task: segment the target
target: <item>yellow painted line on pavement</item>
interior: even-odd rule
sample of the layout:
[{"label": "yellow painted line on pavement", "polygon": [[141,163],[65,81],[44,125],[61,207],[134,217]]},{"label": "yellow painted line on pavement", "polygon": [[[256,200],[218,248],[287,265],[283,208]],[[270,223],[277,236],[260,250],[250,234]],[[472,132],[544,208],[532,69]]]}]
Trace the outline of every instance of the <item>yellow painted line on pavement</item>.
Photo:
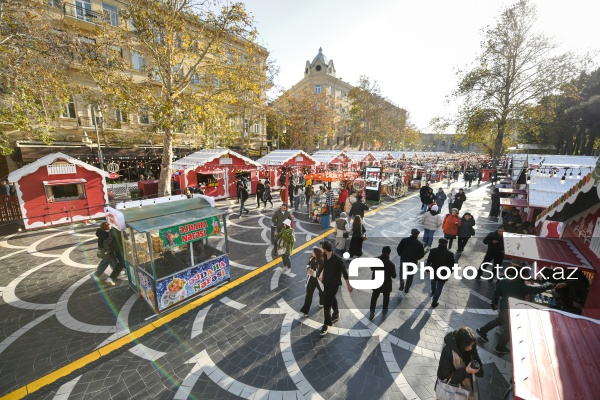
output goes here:
[{"label": "yellow painted line on pavement", "polygon": [[[95,361],[137,340],[183,315],[235,288],[266,271],[280,262],[281,256],[272,261],[246,274],[232,282],[228,283],[201,297],[186,304],[159,318],[153,322],[132,332],[127,335],[112,342],[24,386],[17,389],[1,398],[0,400],[19,399],[35,392],[85,367]],[[313,239],[294,249],[293,255],[318,242],[333,233],[334,229],[329,230]],[[368,212],[364,215],[371,215],[415,196],[416,195],[407,196]]]}]

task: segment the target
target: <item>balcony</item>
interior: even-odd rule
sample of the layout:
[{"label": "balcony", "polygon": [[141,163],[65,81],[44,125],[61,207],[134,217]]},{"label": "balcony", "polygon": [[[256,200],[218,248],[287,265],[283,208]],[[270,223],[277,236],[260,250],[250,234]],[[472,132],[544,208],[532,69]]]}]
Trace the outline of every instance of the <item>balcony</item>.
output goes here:
[{"label": "balcony", "polygon": [[84,7],[78,6],[74,4],[68,3],[63,3],[63,9],[65,18],[65,22],[67,22],[77,27],[91,29],[93,25],[101,23],[106,21],[107,17],[102,13],[96,12]]}]

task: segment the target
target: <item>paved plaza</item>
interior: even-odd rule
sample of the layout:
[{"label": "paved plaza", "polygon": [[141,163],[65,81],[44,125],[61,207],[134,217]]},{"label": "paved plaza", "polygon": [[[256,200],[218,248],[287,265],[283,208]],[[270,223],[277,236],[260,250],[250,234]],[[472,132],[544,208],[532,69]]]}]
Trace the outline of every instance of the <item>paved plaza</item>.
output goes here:
[{"label": "paved plaza", "polygon": [[[89,274],[97,264],[95,231],[99,224],[70,226],[20,233],[0,238],[0,326],[0,396],[54,399],[433,399],[437,368],[445,334],[461,326],[480,327],[496,315],[490,308],[493,282],[449,280],[444,289],[438,308],[432,310],[429,283],[417,277],[409,294],[400,293],[395,280],[388,314],[382,314],[380,300],[374,321],[368,321],[370,291],[356,290],[350,294],[343,285],[339,294],[340,318],[323,338],[318,335],[324,319],[316,295],[308,318],[302,318],[298,312],[305,298],[306,266],[310,250],[328,230],[309,222],[307,213],[296,213],[296,248],[310,242],[292,257],[292,271],[284,274],[271,258],[270,231],[272,209],[256,210],[254,201],[249,201],[250,216],[239,218],[235,201],[217,202],[218,207],[232,212],[227,216],[232,282],[211,300],[186,305],[165,316],[153,316],[151,309],[121,279],[115,287],[93,281]],[[413,227],[421,228],[419,196],[413,192],[396,202],[387,199],[364,218],[369,238],[363,245],[364,256],[378,256],[383,245],[393,246],[392,262],[399,264],[395,249],[400,239],[407,236]],[[490,185],[470,188],[462,212],[470,211],[477,220],[477,237],[470,239],[460,265],[478,265],[486,248],[480,240],[499,224],[488,219]],[[498,356],[493,351],[497,338],[492,333],[489,343],[479,343],[479,353],[484,363],[485,376],[480,384],[484,399],[502,399],[511,376],[510,355]],[[67,366],[74,371],[62,379],[50,374]],[[264,269],[263,273],[250,279],[245,278]]]}]

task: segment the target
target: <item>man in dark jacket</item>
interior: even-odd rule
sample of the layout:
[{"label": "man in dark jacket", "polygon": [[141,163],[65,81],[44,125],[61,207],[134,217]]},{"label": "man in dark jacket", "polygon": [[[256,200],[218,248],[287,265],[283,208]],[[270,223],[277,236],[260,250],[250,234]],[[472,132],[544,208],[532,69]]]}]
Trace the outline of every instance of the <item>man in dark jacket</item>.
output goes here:
[{"label": "man in dark jacket", "polygon": [[506,222],[506,231],[509,232],[513,233],[517,231],[517,230],[523,222],[523,221],[518,209],[514,208],[508,216]]},{"label": "man in dark jacket", "polygon": [[464,202],[466,201],[466,195],[463,188],[460,188],[458,193],[455,195],[453,203],[453,208],[455,208],[459,210],[460,211]]},{"label": "man in dark jacket", "polygon": [[357,199],[352,206],[350,210],[349,215],[351,217],[358,215],[360,215],[364,222],[364,215],[365,211],[369,210],[369,206],[362,201],[362,196],[357,194],[356,199]]},{"label": "man in dark jacket", "polygon": [[102,254],[103,256],[95,271],[90,274],[92,278],[97,281],[107,268],[110,265],[113,270],[110,276],[105,281],[112,286],[116,285],[115,281],[125,265],[121,262],[122,256],[117,257],[118,248],[116,239],[112,231],[108,222],[102,222],[101,226],[96,232],[98,248],[98,254]]},{"label": "man in dark jacket", "polygon": [[[492,272],[492,279],[495,274],[491,271],[496,271],[496,265],[501,267],[504,259],[504,244],[503,240],[504,226],[499,226],[497,231],[491,232],[484,238],[483,243],[489,246],[478,271],[477,279],[482,277],[484,269],[487,271]],[[482,268],[492,261],[493,263],[492,269],[491,269]],[[486,279],[490,279],[488,276]]]},{"label": "man in dark jacket", "polygon": [[491,197],[491,207],[490,211],[489,216],[496,219],[496,221],[498,220],[500,211],[500,199],[501,197],[498,188],[494,188]]},{"label": "man in dark jacket", "polygon": [[[406,294],[408,293],[413,281],[414,275],[403,276],[403,269],[402,265],[404,262],[417,264],[419,260],[425,256],[423,244],[419,241],[418,237],[421,232],[417,229],[411,229],[411,236],[410,236],[401,240],[397,247],[397,252],[400,257],[400,265],[399,269],[400,283],[400,291],[404,290]],[[404,285],[404,278],[406,278],[406,286]]]},{"label": "man in dark jacket", "polygon": [[426,181],[425,185],[421,187],[419,192],[421,201],[422,203],[422,211],[425,212],[427,211],[427,207],[431,204],[431,202],[428,197],[429,197],[428,194],[431,188],[430,187]]},{"label": "man in dark jacket", "polygon": [[[396,278],[395,264],[390,261],[391,248],[388,246],[383,246],[382,253],[378,258],[383,262],[384,266],[383,270],[384,272],[384,281],[381,287],[372,290],[372,294],[370,306],[370,315],[369,319],[373,320],[375,313],[375,309],[378,298],[380,294],[383,294],[383,312],[387,313],[388,309],[390,293],[392,289],[392,279]],[[372,267],[372,279],[375,280],[375,271],[382,268]]]},{"label": "man in dark jacket", "polygon": [[[320,332],[320,336],[325,336],[328,331],[328,327],[339,320],[339,310],[336,297],[337,292],[341,284],[342,275],[346,281],[348,291],[352,292],[353,289],[349,282],[349,277],[345,265],[340,257],[333,253],[333,247],[330,241],[323,241],[321,245],[324,255],[324,264],[323,271],[321,275],[321,280],[323,284],[325,293],[324,300],[324,324]],[[333,315],[330,313],[333,308]]]},{"label": "man in dark jacket", "polygon": [[[543,293],[554,286],[548,282],[538,286],[531,286],[524,283],[520,272],[512,279],[501,279],[495,288],[491,306],[493,310],[499,309],[498,317],[488,323],[476,331],[484,342],[488,341],[487,333],[491,330],[499,326],[504,325],[503,333],[501,335],[494,350],[499,354],[506,354],[510,352],[506,347],[510,339],[510,330],[508,324],[509,320],[508,301],[510,297],[524,300],[526,295]],[[554,287],[560,289],[566,286],[566,283],[560,283]],[[513,265],[513,267],[518,268],[518,266]]]},{"label": "man in dark jacket", "polygon": [[[263,201],[263,197],[265,190],[265,186],[261,180],[259,180],[256,187],[256,193],[257,205],[257,209],[261,208],[260,207],[261,201]],[[266,207],[266,203],[265,201],[265,205]]]},{"label": "man in dark jacket", "polygon": [[432,305],[433,309],[439,305],[438,301],[444,286],[448,278],[444,279],[440,279],[438,276],[438,272],[443,266],[452,269],[454,262],[454,254],[447,249],[448,240],[444,238],[439,239],[439,244],[437,248],[431,250],[427,260],[426,265],[432,267],[434,271],[434,276],[431,281]]},{"label": "man in dark jacket", "polygon": [[440,210],[442,209],[445,202],[447,198],[447,196],[443,190],[443,188],[439,188],[438,191],[435,196],[435,202]]},{"label": "man in dark jacket", "polygon": [[240,198],[240,212],[239,217],[242,217],[242,213],[245,212],[247,216],[248,213],[249,215],[249,210],[245,209],[245,204],[248,199],[249,196],[248,191],[244,185],[242,181],[239,182],[238,189],[237,188]]}]

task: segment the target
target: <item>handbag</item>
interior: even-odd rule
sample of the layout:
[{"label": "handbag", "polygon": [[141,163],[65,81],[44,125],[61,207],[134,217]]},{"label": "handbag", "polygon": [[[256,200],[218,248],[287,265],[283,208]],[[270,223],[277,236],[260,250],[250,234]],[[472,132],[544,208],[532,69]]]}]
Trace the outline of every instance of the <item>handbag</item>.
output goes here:
[{"label": "handbag", "polygon": [[451,379],[452,375],[445,381],[438,378],[435,387],[436,399],[441,400],[468,400],[471,393],[460,385],[455,386],[449,383]]},{"label": "handbag", "polygon": [[277,253],[278,255],[282,255],[286,254],[286,250],[287,251],[282,240],[279,240],[277,244]]},{"label": "handbag", "polygon": [[98,249],[97,253],[97,257],[103,260],[111,259],[110,258],[110,253],[107,251],[102,249]]},{"label": "handbag", "polygon": [[343,238],[348,238],[349,237],[349,233],[347,232],[343,232]]},{"label": "handbag", "polygon": [[368,240],[368,236],[364,227],[363,225],[362,228],[362,232],[361,237],[363,241],[364,241]]}]

